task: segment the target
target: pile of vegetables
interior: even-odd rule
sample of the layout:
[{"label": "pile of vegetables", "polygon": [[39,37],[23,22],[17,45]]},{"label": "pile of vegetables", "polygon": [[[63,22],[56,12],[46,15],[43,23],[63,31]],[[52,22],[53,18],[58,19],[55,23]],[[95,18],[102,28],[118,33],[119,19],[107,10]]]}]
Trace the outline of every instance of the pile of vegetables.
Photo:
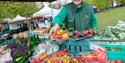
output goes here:
[{"label": "pile of vegetables", "polygon": [[47,28],[37,28],[32,32],[35,33],[37,35],[38,35],[39,38],[44,39],[48,39],[49,38]]},{"label": "pile of vegetables", "polygon": [[61,50],[57,52],[50,55],[49,55],[45,53],[41,53],[37,58],[33,58],[31,61],[31,63],[42,63],[40,62],[45,63],[108,63],[106,55],[106,52],[100,50],[92,51],[88,53],[80,55],[74,56],[70,54],[67,53],[67,49],[63,49],[65,50]]},{"label": "pile of vegetables", "polygon": [[29,50],[29,46],[25,45],[19,45],[15,43],[10,43],[7,45],[8,46],[6,47],[11,49],[11,56],[15,59],[20,56],[28,53]]},{"label": "pile of vegetables", "polygon": [[123,63],[123,61],[121,60],[112,60],[108,63]]},{"label": "pile of vegetables", "polygon": [[0,63],[2,63],[11,62],[13,59],[11,55],[11,49],[9,48],[5,48],[8,46],[6,45],[0,45]]},{"label": "pile of vegetables", "polygon": [[122,29],[118,29],[120,28],[108,26],[105,31],[104,34],[104,36],[106,36],[110,38],[115,39],[125,40],[125,28],[124,30]]},{"label": "pile of vegetables", "polygon": [[32,55],[31,59],[34,59],[39,60],[37,59],[43,60],[41,58],[43,57],[41,56],[46,56],[54,53],[58,51],[59,50],[59,46],[52,42],[52,40],[44,40],[46,41],[39,43],[41,44],[37,44],[39,45],[34,48],[33,57]]},{"label": "pile of vegetables", "polygon": [[70,33],[70,36],[73,38],[77,38],[75,39],[82,37],[89,38],[93,37],[96,33],[94,30],[90,29],[84,31],[78,32],[80,31],[74,31]]},{"label": "pile of vegetables", "polygon": [[125,22],[123,21],[118,21],[118,23],[114,26],[107,26],[105,30],[103,35],[113,39],[121,40],[125,40]]},{"label": "pile of vegetables", "polygon": [[69,38],[68,34],[66,30],[60,29],[61,30],[54,31],[51,35],[51,37],[52,39],[57,41],[58,42],[62,42],[68,39]]}]

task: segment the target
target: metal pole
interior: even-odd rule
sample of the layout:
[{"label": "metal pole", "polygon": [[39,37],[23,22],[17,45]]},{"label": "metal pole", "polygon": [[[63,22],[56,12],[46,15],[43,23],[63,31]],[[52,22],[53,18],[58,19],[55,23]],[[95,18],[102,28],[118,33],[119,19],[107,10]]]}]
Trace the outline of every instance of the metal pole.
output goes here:
[{"label": "metal pole", "polygon": [[60,9],[61,7],[62,3],[61,5],[61,0],[59,0],[60,5]]},{"label": "metal pole", "polygon": [[52,3],[50,2],[49,1],[51,9],[52,17],[55,16],[53,14]]}]

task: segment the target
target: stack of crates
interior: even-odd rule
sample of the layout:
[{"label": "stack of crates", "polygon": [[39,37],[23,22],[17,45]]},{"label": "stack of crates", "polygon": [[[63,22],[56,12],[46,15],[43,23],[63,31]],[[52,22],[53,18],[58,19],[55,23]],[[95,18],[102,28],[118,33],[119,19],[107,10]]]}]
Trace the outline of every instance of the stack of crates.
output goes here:
[{"label": "stack of crates", "polygon": [[98,42],[99,40],[92,41],[90,40],[84,40],[86,39],[78,40],[79,41],[72,39],[68,39],[67,41],[63,42],[60,46],[60,48],[61,50],[66,48],[68,53],[71,54],[76,55],[81,52],[82,52],[86,53],[91,51],[90,46],[90,42],[92,45],[92,43],[105,48],[107,52],[107,56],[108,60],[123,60],[121,61],[125,62],[125,45],[119,44],[110,44],[110,42],[100,42],[102,41]]},{"label": "stack of crates", "polygon": [[89,41],[83,39],[81,40],[77,40],[69,39],[67,40],[60,45],[60,50],[62,50],[66,48],[68,53],[74,55],[76,55],[82,52],[84,53],[88,53],[86,52],[90,51],[90,45]]}]

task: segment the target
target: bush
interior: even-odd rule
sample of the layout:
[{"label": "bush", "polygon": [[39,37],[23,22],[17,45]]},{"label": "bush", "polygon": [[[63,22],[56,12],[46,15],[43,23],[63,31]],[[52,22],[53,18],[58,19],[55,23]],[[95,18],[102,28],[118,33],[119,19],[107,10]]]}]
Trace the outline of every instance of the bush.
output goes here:
[{"label": "bush", "polygon": [[110,5],[112,0],[86,0],[87,3],[92,4],[92,5],[97,7],[97,8],[101,10],[104,9],[108,8]]},{"label": "bush", "polygon": [[121,5],[125,6],[125,0],[120,0],[121,4]]}]

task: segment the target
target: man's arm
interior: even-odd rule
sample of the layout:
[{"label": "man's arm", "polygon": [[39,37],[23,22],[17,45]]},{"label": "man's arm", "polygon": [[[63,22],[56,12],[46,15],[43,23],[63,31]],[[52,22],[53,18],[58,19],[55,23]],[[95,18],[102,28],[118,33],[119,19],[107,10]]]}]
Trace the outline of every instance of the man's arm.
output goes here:
[{"label": "man's arm", "polygon": [[53,27],[56,23],[60,26],[61,26],[66,17],[67,14],[66,9],[64,6],[60,11],[58,15],[55,17],[53,22],[52,23]]},{"label": "man's arm", "polygon": [[97,29],[98,27],[98,23],[96,17],[94,13],[93,8],[91,8],[91,25],[93,29]]}]

